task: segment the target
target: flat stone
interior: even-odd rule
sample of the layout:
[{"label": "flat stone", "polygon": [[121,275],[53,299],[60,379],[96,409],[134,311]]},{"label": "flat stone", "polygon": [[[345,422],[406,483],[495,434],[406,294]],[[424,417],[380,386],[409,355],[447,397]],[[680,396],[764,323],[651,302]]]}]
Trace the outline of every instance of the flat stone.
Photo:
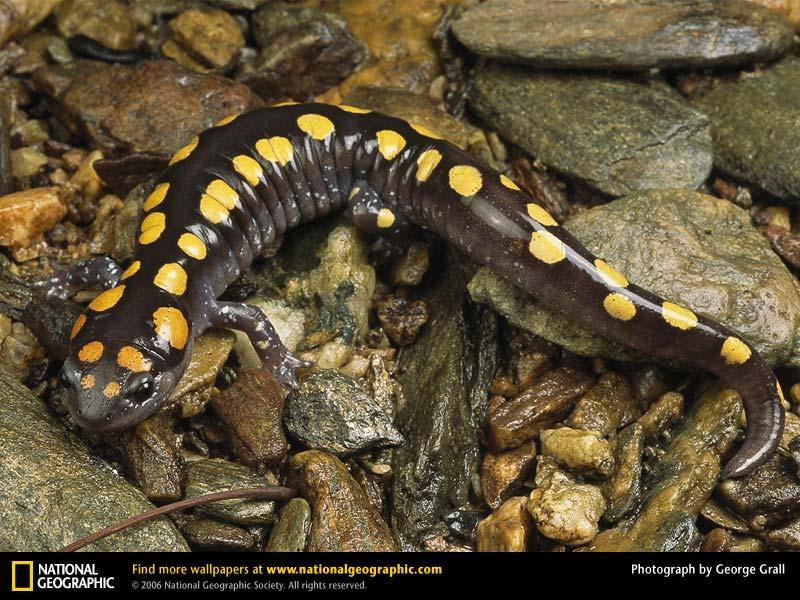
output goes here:
[{"label": "flat stone", "polygon": [[680,394],[676,392],[668,392],[655,401],[644,415],[639,419],[638,424],[642,429],[645,441],[649,444],[656,444],[662,436],[667,431],[683,417],[684,407],[684,397]]},{"label": "flat stone", "polygon": [[[235,337],[231,331],[219,330],[208,330],[194,340],[190,361],[183,375],[176,385],[168,401],[170,403],[182,403],[194,392],[208,390],[214,383],[220,370],[227,359],[233,346]],[[183,407],[184,416],[191,416],[198,413],[202,407]]]},{"label": "flat stone", "polygon": [[308,447],[329,452],[338,456],[345,456],[372,448],[394,446],[403,443],[404,438],[393,425],[391,417],[358,383],[334,370],[323,370],[304,380],[297,389],[292,391],[287,398],[284,414],[284,423],[290,435]]},{"label": "flat stone", "polygon": [[639,410],[633,397],[630,386],[624,377],[614,372],[606,372],[601,375],[597,383],[582,397],[578,401],[568,420],[570,426],[579,429],[599,432],[601,436],[606,436],[620,428],[628,425],[640,416]]},{"label": "flat stone", "polygon": [[397,546],[390,529],[370,503],[363,489],[353,478],[344,464],[334,456],[320,451],[310,450],[294,455],[290,460],[290,468],[300,487],[301,494],[311,506],[311,528],[306,550],[310,552],[334,551],[339,552],[378,552],[397,551]]},{"label": "flat stone", "polygon": [[644,444],[644,436],[641,425],[634,423],[622,430],[612,443],[616,468],[611,476],[604,484],[602,488],[603,494],[607,504],[604,520],[611,523],[616,522],[636,507],[641,495],[642,459]]},{"label": "flat stone", "polygon": [[692,100],[692,104],[707,115],[712,125],[715,165],[724,172],[753,183],[779,198],[796,203],[800,200],[800,158],[795,151],[800,142],[800,58],[790,56],[756,73],[729,80],[720,80],[704,94],[700,94]]},{"label": "flat stone", "polygon": [[282,462],[288,450],[288,444],[282,428],[282,417],[285,392],[272,376],[262,369],[241,371],[232,385],[221,392],[212,396],[211,405],[230,433],[235,454],[246,465],[256,467],[274,467]]},{"label": "flat stone", "polygon": [[488,452],[484,455],[481,472],[481,486],[485,501],[492,508],[496,510],[525,480],[531,474],[537,452],[536,443],[532,441],[523,444],[517,448],[497,453]]},{"label": "flat stone", "polygon": [[231,524],[203,518],[192,518],[181,530],[191,545],[196,549],[203,550],[250,551],[255,549],[255,540],[252,534],[245,529]]},{"label": "flat stone", "polygon": [[[87,446],[53,417],[43,402],[18,382],[0,370],[0,463],[3,467],[0,471],[0,515],[0,546],[8,551],[27,552],[55,551],[79,539],[116,522],[154,508],[141,492],[116,473]],[[169,518],[161,517],[102,539],[89,546],[89,550],[112,552],[187,551],[188,546]]]},{"label": "flat stone", "polygon": [[56,12],[58,32],[66,38],[79,34],[85,35],[107,47],[120,50],[133,48],[135,43],[136,26],[127,4],[118,0],[65,0],[59,4]]},{"label": "flat stone", "polygon": [[[772,365],[800,365],[797,333],[800,316],[800,284],[771,249],[768,241],[751,225],[748,213],[727,201],[699,193],[679,190],[663,190],[635,194],[586,211],[566,222],[565,227],[591,251],[613,265],[632,282],[661,296],[715,320],[740,333]],[[469,290],[474,300],[488,303],[514,324],[578,354],[630,361],[643,356],[586,330],[570,318],[543,307],[521,291],[482,267],[470,283]]]},{"label": "flat stone", "polygon": [[719,2],[704,0],[681,0],[666,2],[595,2],[591,0],[545,0],[534,3],[524,0],[489,0],[467,10],[452,23],[452,31],[461,42],[475,53],[500,60],[544,68],[643,70],[650,68],[697,68],[746,64],[774,59],[787,51],[792,43],[793,32],[790,22],[778,13],[738,0]]},{"label": "flat stone", "polygon": [[533,71],[521,67],[492,64],[478,71],[469,99],[472,109],[504,138],[523,148],[541,163],[607,194],[619,196],[646,189],[667,188],[696,189],[707,179],[712,166],[711,132],[708,118],[674,93],[653,87],[600,75],[559,74]]},{"label": "flat stone", "polygon": [[578,398],[588,391],[592,384],[592,379],[583,373],[567,367],[562,367],[546,373],[519,396],[507,401],[488,413],[487,419],[490,447],[496,450],[514,448],[531,439],[566,416]]},{"label": "flat stone", "polygon": [[292,498],[280,511],[278,520],[272,530],[267,544],[266,551],[271,552],[301,552],[305,550],[311,526],[311,509],[307,501],[302,498]]},{"label": "flat stone", "polygon": [[4,2],[0,7],[0,47],[4,46],[9,39],[20,36],[33,29],[42,21],[48,17],[54,9],[62,0],[13,0],[13,2]]},{"label": "flat stone", "polygon": [[[182,51],[174,55],[167,51],[173,46],[162,46],[162,51],[168,56],[175,59],[184,66],[197,70],[221,69],[234,61],[245,43],[244,36],[233,15],[221,10],[193,8],[182,12],[168,23],[172,42]],[[188,56],[188,61],[182,61],[184,53]],[[192,68],[199,62],[200,69]]]},{"label": "flat stone", "polygon": [[165,152],[171,155],[198,133],[230,114],[245,112],[260,106],[262,102],[244,86],[221,76],[196,73],[167,60],[146,60],[131,65],[109,64],[79,60],[62,67],[42,67],[34,72],[33,78],[36,85],[48,98],[58,116],[76,134],[87,136],[92,146],[101,149],[106,157],[115,157],[138,152]]}]

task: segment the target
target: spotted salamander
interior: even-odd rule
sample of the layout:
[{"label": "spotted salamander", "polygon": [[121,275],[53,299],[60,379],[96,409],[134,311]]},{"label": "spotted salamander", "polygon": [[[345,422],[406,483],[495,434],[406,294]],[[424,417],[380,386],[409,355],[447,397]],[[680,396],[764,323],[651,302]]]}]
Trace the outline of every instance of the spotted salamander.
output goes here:
[{"label": "spotted salamander", "polygon": [[217,298],[260,255],[274,246],[288,229],[343,208],[359,230],[397,241],[415,226],[432,232],[528,293],[599,334],[663,359],[678,360],[711,372],[742,394],[747,420],[746,439],[722,472],[724,477],[742,476],[763,462],[776,448],[783,426],[782,392],[768,365],[746,341],[726,327],[634,285],[605,261],[592,255],[509,178],[479,164],[467,154],[422,127],[378,113],[347,106],[288,104],[225,118],[178,150],[144,204],[134,259],[124,271],[109,258],[95,258],[49,280],[49,293],[62,298],[97,283],[106,288],[76,321],[71,333],[71,350],[62,372],[71,413],[78,425],[93,431],[121,430],[142,421],[164,404],[186,367],[194,339],[208,327],[233,328],[247,333],[264,364],[285,385],[295,385],[295,368],[309,366],[285,349],[268,318],[258,308]]}]

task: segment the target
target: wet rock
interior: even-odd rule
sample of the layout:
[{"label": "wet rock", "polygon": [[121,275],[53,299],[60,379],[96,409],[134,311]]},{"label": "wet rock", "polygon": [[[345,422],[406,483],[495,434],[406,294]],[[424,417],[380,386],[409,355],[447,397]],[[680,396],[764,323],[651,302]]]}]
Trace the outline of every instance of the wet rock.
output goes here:
[{"label": "wet rock", "polygon": [[420,94],[394,88],[384,88],[372,86],[363,86],[351,90],[344,96],[344,102],[347,104],[387,114],[424,127],[439,136],[464,149],[469,145],[470,129],[461,121],[454,118],[441,108],[426,94]]},{"label": "wet rock", "polygon": [[192,8],[181,13],[167,24],[171,33],[171,38],[162,45],[162,53],[189,69],[202,71],[226,67],[234,61],[245,43],[243,34],[234,17],[222,10]]},{"label": "wet rock", "polygon": [[[536,72],[513,66],[491,65],[478,72],[470,97],[470,103],[475,112],[502,136],[536,157],[538,161],[605,193],[618,196],[652,188],[681,188],[696,189],[708,176],[712,165],[711,134],[708,119],[678,97],[655,88],[598,75],[561,75]],[[527,109],[536,105],[536,118],[532,119]]]},{"label": "wet rock", "polygon": [[466,506],[457,509],[449,514],[445,515],[444,520],[450,532],[456,536],[471,541],[475,540],[478,525],[487,515],[485,509]]},{"label": "wet rock", "polygon": [[229,355],[235,339],[233,333],[227,330],[210,330],[195,338],[189,363],[183,375],[175,387],[168,401],[171,404],[181,403],[183,416],[188,417],[197,414],[201,411],[204,404],[199,406],[185,401],[194,392],[210,389],[216,379],[219,372]]},{"label": "wet rock", "polygon": [[522,552],[526,551],[529,540],[533,532],[533,524],[530,514],[527,509],[527,496],[518,496],[509,499],[502,504],[498,510],[479,523],[477,530],[477,551],[482,552]]},{"label": "wet rock", "polygon": [[345,552],[352,551],[397,551],[397,546],[389,528],[371,504],[362,488],[352,477],[343,463],[333,456],[316,450],[310,450],[294,455],[290,461],[290,468],[300,487],[301,494],[310,503],[312,524],[306,550],[310,552],[331,551]]},{"label": "wet rock", "polygon": [[420,330],[428,320],[427,307],[423,301],[414,301],[410,302],[402,298],[392,295],[376,303],[376,315],[388,337],[396,344],[400,346],[405,346],[413,342],[418,335]]},{"label": "wet rock", "polygon": [[602,491],[607,504],[604,520],[611,523],[615,523],[630,512],[639,501],[641,492],[642,462],[642,457],[644,446],[644,435],[641,425],[634,423],[623,430],[613,441],[614,460],[616,467],[612,475],[603,485]]},{"label": "wet rock", "polygon": [[648,410],[641,418],[638,423],[642,429],[646,443],[651,444],[655,444],[659,441],[663,434],[682,418],[684,407],[684,399],[682,395],[676,392],[668,392],[659,398]]},{"label": "wet rock", "polygon": [[20,36],[36,27],[39,23],[48,17],[61,0],[15,0],[11,2],[4,2],[0,7],[0,47],[4,46],[9,39]]},{"label": "wet rock", "polygon": [[727,81],[719,81],[705,94],[693,100],[693,104],[708,115],[713,129],[715,165],[724,172],[756,184],[767,191],[783,199],[796,201],[800,194],[800,165],[794,149],[800,142],[800,134],[795,125],[800,116],[798,105],[798,90],[800,86],[800,58],[789,57],[753,75]]},{"label": "wet rock", "polygon": [[719,485],[719,492],[722,500],[738,514],[748,519],[754,528],[763,528],[764,523],[773,523],[782,518],[800,513],[800,483],[793,462],[777,452],[754,472],[742,478],[726,480]]},{"label": "wet rock", "polygon": [[[187,458],[187,467],[185,497],[189,498],[210,493],[236,489],[277,485],[273,476],[266,477],[258,475],[248,468],[225,460],[192,456]],[[263,525],[272,524],[275,520],[275,503],[271,501],[244,499],[231,499],[208,504],[197,508],[195,512],[220,520],[241,525]]]},{"label": "wet rock", "polygon": [[367,59],[369,54],[366,46],[351,33],[346,21],[337,15],[312,8],[302,7],[281,2],[273,2],[259,9],[253,16],[253,34],[261,52],[252,64],[246,65],[237,73],[237,79],[243,82],[268,102],[283,98],[296,98],[301,99],[316,95],[336,85],[360,67]]},{"label": "wet rock", "polygon": [[392,263],[389,274],[389,279],[392,285],[399,286],[416,286],[420,284],[429,267],[429,255],[427,245],[421,242],[414,242],[408,248],[404,255]]},{"label": "wet rock", "polygon": [[665,374],[659,367],[652,365],[645,365],[636,371],[631,378],[631,384],[633,393],[637,401],[640,410],[643,412],[647,411],[652,404],[668,391]]},{"label": "wet rock", "polygon": [[180,530],[194,549],[202,550],[251,551],[255,549],[255,541],[253,535],[244,528],[210,519],[198,518],[193,518]]},{"label": "wet rock", "polygon": [[595,432],[572,429],[568,427],[563,427],[556,429],[545,429],[540,434],[541,454],[553,458],[561,465],[572,471],[594,478],[607,478],[612,472],[614,468],[614,460],[609,442]]},{"label": "wet rock", "polygon": [[24,147],[12,151],[10,153],[13,176],[18,179],[23,180],[31,177],[40,171],[48,162],[48,157],[38,150],[33,147]]},{"label": "wet rock", "polygon": [[[509,345],[509,366],[514,376],[519,390],[525,391],[544,373],[552,369],[555,365],[560,355],[560,350],[548,342],[525,331],[513,328]],[[518,394],[513,392],[512,397]]]},{"label": "wet rock", "polygon": [[70,179],[70,183],[80,190],[85,200],[93,201],[99,198],[102,193],[104,188],[103,183],[94,168],[95,163],[103,158],[102,153],[98,151],[94,151],[87,154],[80,164],[78,168]]},{"label": "wet rock", "polygon": [[120,439],[124,458],[129,470],[149,500],[160,504],[180,500],[183,492],[183,460],[173,428],[174,419],[168,412],[162,411],[142,422],[133,429],[122,433]]},{"label": "wet rock", "polygon": [[[631,281],[659,295],[724,324],[747,338],[770,364],[800,364],[800,352],[797,348],[796,333],[800,315],[800,287],[760,233],[751,226],[748,213],[727,201],[690,191],[668,190],[638,193],[586,211],[564,224],[588,249],[613,265]],[[542,309],[525,294],[482,268],[470,283],[470,293],[476,301],[488,303],[514,324],[579,354],[629,360],[636,356],[633,352],[578,327],[573,320],[553,311]],[[653,268],[653,257],[658,257],[658,268]],[[742,295],[742,289],[752,290]]]},{"label": "wet rock", "polygon": [[230,432],[235,454],[244,464],[255,467],[273,467],[281,463],[287,452],[288,446],[282,427],[282,415],[285,392],[272,376],[262,369],[241,371],[233,385],[212,397],[211,404],[214,410]]},{"label": "wet rock", "polygon": [[531,492],[528,504],[528,509],[533,518],[539,532],[546,537],[568,546],[579,546],[589,543],[598,533],[598,522],[605,509],[605,502],[599,488],[593,485],[580,483],[565,472],[560,470],[552,459],[542,458],[537,468],[536,481],[537,488]]},{"label": "wet rock", "polygon": [[796,28],[800,28],[800,1],[796,0],[751,0],[754,2],[780,12],[783,13]]},{"label": "wet rock", "polygon": [[0,369],[22,381],[27,379],[33,369],[44,357],[44,351],[36,338],[24,324],[19,322],[13,322],[6,314],[0,314]]},{"label": "wet rock", "polygon": [[779,550],[790,551],[800,551],[800,516],[788,522],[781,527],[769,531],[764,539],[770,546]]},{"label": "wet rock", "polygon": [[219,76],[195,73],[181,67],[171,60],[140,61],[134,65],[100,64],[94,61],[76,61],[65,67],[41,67],[32,76],[37,86],[48,98],[58,116],[73,132],[88,136],[92,145],[102,151],[105,156],[113,157],[136,152],[166,152],[171,154],[186,143],[194,135],[226,116],[258,107],[261,103],[246,87]]},{"label": "wet rock", "polygon": [[306,546],[311,527],[311,509],[307,501],[302,498],[292,498],[280,511],[278,520],[271,531],[268,543],[265,550],[269,552],[303,552]]},{"label": "wet rock", "polygon": [[613,372],[606,372],[601,375],[596,385],[591,388],[577,403],[568,420],[568,424],[574,428],[599,432],[601,436],[606,436],[618,429],[626,426],[638,418],[640,414],[627,380],[622,376]]},{"label": "wet rock", "polygon": [[599,3],[588,0],[547,0],[533,4],[524,0],[490,0],[465,11],[452,25],[453,32],[460,41],[474,52],[503,61],[549,68],[632,70],[654,68],[698,68],[721,65],[728,66],[770,60],[786,52],[791,44],[793,27],[781,15],[740,0],[728,0],[722,3],[704,0],[682,0],[670,2],[627,2]]},{"label": "wet rock", "polygon": [[518,397],[507,401],[487,414],[488,434],[490,444],[493,449],[500,450],[516,447],[539,434],[543,430],[551,426],[565,417],[578,398],[588,391],[592,384],[592,379],[583,373],[567,367],[551,370],[545,374]]},{"label": "wet rock", "polygon": [[371,448],[397,445],[403,443],[403,438],[392,424],[391,417],[359,384],[333,370],[323,370],[307,379],[287,397],[284,419],[287,432],[308,447],[344,456]]},{"label": "wet rock", "polygon": [[[0,522],[0,544],[5,550],[24,551],[53,551],[117,521],[140,513],[153,507],[138,490],[116,474],[76,437],[67,431],[49,412],[43,403],[25,388],[0,371],[0,463],[3,467],[0,471],[0,511],[5,516]],[[98,541],[88,548],[100,551],[185,551],[188,547],[169,519],[160,517]]]},{"label": "wet rock", "polygon": [[737,432],[741,406],[739,395],[731,390],[710,389],[695,402],[682,427],[665,451],[655,462],[643,483],[644,495],[640,510],[621,521],[616,527],[601,532],[590,547],[594,551],[689,551],[699,547],[700,537],[694,522],[716,486],[720,470],[720,457],[730,449]]},{"label": "wet rock", "polygon": [[488,453],[484,456],[481,471],[481,488],[486,502],[491,508],[496,510],[531,474],[537,452],[536,443],[532,441],[523,444],[517,448],[499,453]]},{"label": "wet rock", "polygon": [[59,4],[56,14],[59,33],[66,38],[79,34],[85,35],[107,47],[119,50],[133,48],[135,40],[136,28],[127,4],[117,0],[65,0]]},{"label": "wet rock", "polygon": [[49,230],[65,216],[67,210],[61,198],[59,189],[55,187],[45,187],[26,190],[10,194],[0,197],[0,245],[16,248],[24,248],[41,239],[43,233]]},{"label": "wet rock", "polygon": [[701,516],[715,525],[735,533],[745,534],[750,532],[750,528],[747,522],[737,515],[732,512],[712,497],[706,502],[701,511]]},{"label": "wet rock", "polygon": [[[12,125],[11,104],[6,98],[0,104],[0,196],[6,195],[14,191],[13,170],[11,159],[11,129]],[[0,90],[0,93],[6,94],[4,90]]]},{"label": "wet rock", "polygon": [[464,281],[457,268],[453,255],[447,260],[451,267],[434,281],[424,296],[430,315],[429,323],[414,344],[405,348],[399,359],[399,380],[404,398],[398,411],[396,422],[407,441],[393,451],[392,468],[395,475],[393,486],[392,525],[404,549],[420,548],[426,540],[444,532],[443,517],[454,509],[467,504],[470,498],[470,489],[478,478],[478,426],[484,413],[488,389],[497,365],[497,325],[493,315],[478,311],[465,301]]}]

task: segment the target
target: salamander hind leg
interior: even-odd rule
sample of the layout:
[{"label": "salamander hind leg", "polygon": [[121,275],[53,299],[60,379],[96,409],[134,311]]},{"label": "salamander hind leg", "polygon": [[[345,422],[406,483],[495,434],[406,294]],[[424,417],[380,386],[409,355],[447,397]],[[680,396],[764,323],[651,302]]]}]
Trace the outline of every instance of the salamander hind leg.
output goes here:
[{"label": "salamander hind leg", "polygon": [[396,256],[402,255],[417,229],[401,214],[383,202],[378,193],[365,180],[357,180],[351,189],[346,212],[348,216],[358,230],[366,234],[379,236],[371,248],[374,257],[380,262],[384,262]]},{"label": "salamander hind leg", "polygon": [[109,257],[95,257],[81,261],[70,269],[60,270],[49,277],[36,283],[36,287],[42,288],[48,298],[56,298],[64,300],[72,296],[79,291],[98,285],[106,289],[114,287],[120,279],[123,271],[116,262]]},{"label": "salamander hind leg", "polygon": [[267,316],[259,308],[241,303],[231,302],[217,302],[211,309],[210,324],[215,327],[228,328],[239,330],[247,335],[263,364],[281,384],[291,387],[297,387],[296,368],[311,368],[312,364],[296,357],[285,347]]}]

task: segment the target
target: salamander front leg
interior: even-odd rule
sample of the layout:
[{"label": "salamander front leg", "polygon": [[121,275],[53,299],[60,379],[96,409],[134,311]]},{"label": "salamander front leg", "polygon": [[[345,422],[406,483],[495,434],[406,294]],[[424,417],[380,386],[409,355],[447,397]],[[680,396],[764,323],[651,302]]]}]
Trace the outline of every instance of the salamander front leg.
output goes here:
[{"label": "salamander front leg", "polygon": [[70,269],[57,271],[49,277],[34,284],[43,289],[47,298],[58,298],[63,300],[72,296],[79,291],[98,285],[108,289],[115,286],[119,280],[122,270],[116,262],[109,257],[95,257],[81,261]]},{"label": "salamander front leg", "polygon": [[295,368],[309,368],[312,364],[296,357],[284,346],[268,318],[259,308],[241,303],[231,302],[218,302],[211,307],[210,322],[212,326],[239,330],[247,335],[260,358],[264,367],[268,368],[276,379],[282,384],[291,387],[297,387]]}]

